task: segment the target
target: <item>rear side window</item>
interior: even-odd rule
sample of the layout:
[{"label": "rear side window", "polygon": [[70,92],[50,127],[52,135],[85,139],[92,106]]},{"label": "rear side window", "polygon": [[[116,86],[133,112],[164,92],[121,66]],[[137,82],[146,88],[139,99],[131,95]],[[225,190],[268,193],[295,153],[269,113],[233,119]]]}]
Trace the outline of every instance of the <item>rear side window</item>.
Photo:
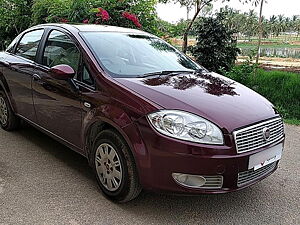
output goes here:
[{"label": "rear side window", "polygon": [[44,65],[51,68],[51,67],[62,64],[65,64],[71,66],[77,73],[78,69],[80,60],[80,52],[71,38],[67,35],[59,31],[53,30],[50,34],[47,40],[43,56],[43,65]]},{"label": "rear side window", "polygon": [[38,47],[42,37],[44,30],[42,29],[40,30],[31,31],[25,34],[20,41],[17,47],[16,52],[15,54],[17,55],[33,61],[35,60]]}]

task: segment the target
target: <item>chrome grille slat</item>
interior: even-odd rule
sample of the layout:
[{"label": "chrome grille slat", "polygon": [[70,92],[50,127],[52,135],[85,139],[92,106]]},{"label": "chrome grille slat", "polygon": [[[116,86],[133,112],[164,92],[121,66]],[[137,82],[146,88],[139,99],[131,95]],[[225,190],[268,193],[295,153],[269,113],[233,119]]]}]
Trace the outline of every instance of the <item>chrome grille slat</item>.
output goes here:
[{"label": "chrome grille slat", "polygon": [[[256,143],[252,144],[254,143],[251,144],[250,142],[250,145],[241,146],[239,147],[240,151],[242,149],[249,148],[247,147],[251,145],[252,147],[253,148],[254,148],[260,145],[261,142],[258,142],[258,144]],[[283,136],[281,135],[278,136],[277,135],[275,139],[269,139],[271,140],[267,143],[266,144],[272,143],[273,142],[269,142],[274,140],[275,140],[275,141],[281,138]]]},{"label": "chrome grille slat", "polygon": [[[251,142],[251,140],[240,143],[239,141],[238,145],[239,143],[239,147],[243,148],[244,146],[251,145],[255,145],[257,143],[261,143],[261,138],[257,139],[253,139]],[[281,132],[277,134],[276,133],[276,137],[275,134],[273,137],[275,138],[270,138],[270,141],[277,139],[277,138],[282,136],[283,134],[283,132]]]},{"label": "chrome grille slat", "polygon": [[222,187],[223,185],[223,176],[202,176],[206,179],[206,183],[202,186],[201,187],[201,188],[212,189],[218,189]]},{"label": "chrome grille slat", "polygon": [[273,162],[275,163],[270,164],[255,171],[252,169],[245,171],[239,173],[238,176],[238,181],[237,185],[240,186],[242,186],[253,181],[254,180],[264,176],[265,175],[269,173],[274,170],[277,164],[277,162]]},{"label": "chrome grille slat", "polygon": [[264,167],[256,171],[252,170],[251,170],[248,172],[242,175],[241,175],[240,179],[241,181],[246,180],[250,180],[254,178],[254,177],[258,177],[262,174],[263,174],[269,170],[270,169],[270,165],[269,167],[267,166],[266,165],[264,169]]},{"label": "chrome grille slat", "polygon": [[254,130],[248,131],[243,132],[242,134],[238,134],[237,137],[252,136],[255,134],[259,134],[264,127],[268,127],[273,130],[273,129],[280,128],[284,125],[280,124],[276,126],[272,126],[269,124],[265,124],[267,125],[261,126],[259,127]]},{"label": "chrome grille slat", "polygon": [[[268,121],[262,122],[258,124],[243,128],[234,132],[233,132],[236,145],[237,152],[240,153],[251,151],[268,145],[274,143],[278,141],[284,137],[284,127],[283,122],[281,118],[276,118]],[[270,137],[268,141],[265,141],[263,137],[263,129],[265,128],[269,128],[270,132]]]}]

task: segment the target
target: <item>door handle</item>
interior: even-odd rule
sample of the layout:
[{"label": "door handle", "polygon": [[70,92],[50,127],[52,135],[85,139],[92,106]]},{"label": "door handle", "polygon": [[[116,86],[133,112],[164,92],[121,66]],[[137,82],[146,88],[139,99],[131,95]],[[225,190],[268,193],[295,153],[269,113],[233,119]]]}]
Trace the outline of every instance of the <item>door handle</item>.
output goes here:
[{"label": "door handle", "polygon": [[34,74],[33,76],[33,80],[36,81],[40,81],[41,79],[41,78],[38,74]]},{"label": "door handle", "polygon": [[84,106],[87,108],[91,108],[91,104],[87,102],[84,102]]}]

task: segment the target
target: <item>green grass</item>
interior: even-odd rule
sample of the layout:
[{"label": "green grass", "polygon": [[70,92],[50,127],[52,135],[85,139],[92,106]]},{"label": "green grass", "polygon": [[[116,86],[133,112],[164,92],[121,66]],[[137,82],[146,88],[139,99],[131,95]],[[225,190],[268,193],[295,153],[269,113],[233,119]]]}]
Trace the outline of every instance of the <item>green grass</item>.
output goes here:
[{"label": "green grass", "polygon": [[300,126],[300,120],[294,119],[285,119],[284,122],[292,125]]},{"label": "green grass", "polygon": [[291,124],[300,125],[300,74],[280,71],[267,71],[260,69],[255,70],[255,67],[246,63],[239,65],[235,66],[232,70],[225,75],[247,86],[257,92],[271,101],[279,112],[284,118],[286,122]]},{"label": "green grass", "polygon": [[259,69],[256,75],[250,77],[248,86],[249,86],[253,89],[259,93],[264,96],[274,104],[278,110],[284,117],[288,121],[296,123],[300,120],[300,74],[287,72],[277,71],[266,71]]}]

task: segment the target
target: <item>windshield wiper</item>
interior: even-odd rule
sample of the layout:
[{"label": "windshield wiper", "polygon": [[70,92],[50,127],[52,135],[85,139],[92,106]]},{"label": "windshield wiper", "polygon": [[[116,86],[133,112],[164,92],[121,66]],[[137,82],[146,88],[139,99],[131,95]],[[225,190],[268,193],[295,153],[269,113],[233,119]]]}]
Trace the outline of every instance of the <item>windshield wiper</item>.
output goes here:
[{"label": "windshield wiper", "polygon": [[204,68],[200,68],[194,71],[195,74],[201,73],[200,74],[204,72],[209,72]]},{"label": "windshield wiper", "polygon": [[150,76],[154,76],[159,75],[157,76],[166,75],[176,75],[182,73],[191,73],[195,72],[191,70],[192,71],[188,71],[184,70],[186,71],[160,71],[156,72],[148,73],[138,76],[138,78],[145,78]]}]

